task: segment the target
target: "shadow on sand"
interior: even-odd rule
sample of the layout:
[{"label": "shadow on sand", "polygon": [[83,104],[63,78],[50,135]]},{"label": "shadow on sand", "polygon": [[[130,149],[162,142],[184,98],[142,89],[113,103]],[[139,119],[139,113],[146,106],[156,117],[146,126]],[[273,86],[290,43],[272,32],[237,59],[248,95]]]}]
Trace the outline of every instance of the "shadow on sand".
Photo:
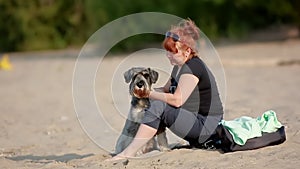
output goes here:
[{"label": "shadow on sand", "polygon": [[28,160],[33,162],[44,163],[52,162],[54,161],[59,162],[63,162],[65,163],[71,160],[78,159],[82,159],[87,157],[94,156],[94,154],[90,154],[80,155],[72,153],[70,154],[66,154],[59,156],[54,155],[44,156],[25,155],[23,156],[7,157],[5,158],[11,160],[15,161],[19,161]]}]

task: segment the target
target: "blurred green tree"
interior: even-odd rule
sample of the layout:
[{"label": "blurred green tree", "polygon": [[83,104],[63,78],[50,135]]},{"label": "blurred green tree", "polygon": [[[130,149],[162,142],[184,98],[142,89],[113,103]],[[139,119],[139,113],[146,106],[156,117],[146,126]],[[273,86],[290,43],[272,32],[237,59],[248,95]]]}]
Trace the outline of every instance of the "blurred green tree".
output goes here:
[{"label": "blurred green tree", "polygon": [[[140,12],[161,12],[173,14],[183,18],[191,18],[211,40],[216,40],[221,37],[227,37],[233,39],[239,39],[247,35],[249,31],[274,25],[288,24],[296,25],[300,28],[300,0],[266,0],[262,1],[258,0],[187,0],[183,1],[165,0],[153,0],[149,1],[131,0],[33,0],[29,1],[19,0],[0,0],[0,51],[19,51],[49,49],[56,49],[82,45],[97,29],[109,22],[125,15]],[[116,49],[127,50],[133,50],[136,46],[142,42],[149,43],[160,40],[161,37],[155,36],[131,37],[117,45]],[[161,24],[164,22],[159,20],[155,24]]]}]

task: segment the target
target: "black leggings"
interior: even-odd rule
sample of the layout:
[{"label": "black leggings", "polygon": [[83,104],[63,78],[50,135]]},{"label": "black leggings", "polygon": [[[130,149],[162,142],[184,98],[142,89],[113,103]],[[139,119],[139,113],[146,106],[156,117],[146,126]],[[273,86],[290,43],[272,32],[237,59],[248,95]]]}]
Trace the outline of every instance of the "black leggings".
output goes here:
[{"label": "black leggings", "polygon": [[200,114],[191,112],[181,108],[177,108],[167,104],[161,101],[155,100],[151,100],[151,104],[150,108],[146,109],[144,117],[142,123],[156,129],[161,125],[168,127],[173,133],[182,138],[188,141],[192,144],[202,143],[206,141],[211,135],[215,133],[215,129],[216,129],[220,121],[222,120],[223,116],[222,114],[218,115],[212,115],[204,116]]}]

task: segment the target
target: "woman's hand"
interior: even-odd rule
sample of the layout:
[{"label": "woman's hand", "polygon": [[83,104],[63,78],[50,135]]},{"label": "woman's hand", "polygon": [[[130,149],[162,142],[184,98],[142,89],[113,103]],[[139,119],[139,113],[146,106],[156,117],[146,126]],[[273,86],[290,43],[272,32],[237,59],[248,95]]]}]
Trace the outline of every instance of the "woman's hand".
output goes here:
[{"label": "woman's hand", "polygon": [[138,98],[149,98],[150,92],[151,91],[145,90],[142,90],[138,91],[134,91],[133,95]]},{"label": "woman's hand", "polygon": [[107,162],[109,162],[112,161],[110,162],[114,161],[125,160],[129,158],[133,158],[134,157],[125,156],[125,155],[121,153],[119,154],[118,154],[115,156],[111,158],[104,160]]},{"label": "woman's hand", "polygon": [[150,92],[150,98],[153,99],[160,100],[173,106],[178,107],[182,106],[191,94],[196,86],[199,80],[195,75],[189,74],[182,74],[180,78],[178,84],[178,85],[174,93],[175,94],[170,93],[166,93],[158,92],[154,91]]}]

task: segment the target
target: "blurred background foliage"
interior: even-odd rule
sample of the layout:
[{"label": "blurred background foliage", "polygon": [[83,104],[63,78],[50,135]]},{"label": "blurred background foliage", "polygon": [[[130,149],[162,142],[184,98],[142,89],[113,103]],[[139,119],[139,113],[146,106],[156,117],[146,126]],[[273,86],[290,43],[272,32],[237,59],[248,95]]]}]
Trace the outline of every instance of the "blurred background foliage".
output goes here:
[{"label": "blurred background foliage", "polygon": [[[182,1],[166,0],[60,0],[32,0],[28,1],[20,0],[0,0],[0,52],[15,51],[41,50],[46,49],[59,49],[69,47],[81,47],[89,37],[102,26],[113,20],[126,15],[139,12],[162,12],[176,15],[183,18],[191,18],[202,30],[210,39],[215,41],[221,38],[235,39],[239,39],[246,36],[251,31],[272,26],[287,25],[293,25],[300,28],[300,0],[195,0],[186,0]],[[154,42],[161,40],[156,36],[147,36],[142,38],[136,37],[131,38],[125,43],[119,44],[117,48],[123,50],[133,50],[137,44]],[[159,24],[164,20],[158,21],[153,24]]]}]

